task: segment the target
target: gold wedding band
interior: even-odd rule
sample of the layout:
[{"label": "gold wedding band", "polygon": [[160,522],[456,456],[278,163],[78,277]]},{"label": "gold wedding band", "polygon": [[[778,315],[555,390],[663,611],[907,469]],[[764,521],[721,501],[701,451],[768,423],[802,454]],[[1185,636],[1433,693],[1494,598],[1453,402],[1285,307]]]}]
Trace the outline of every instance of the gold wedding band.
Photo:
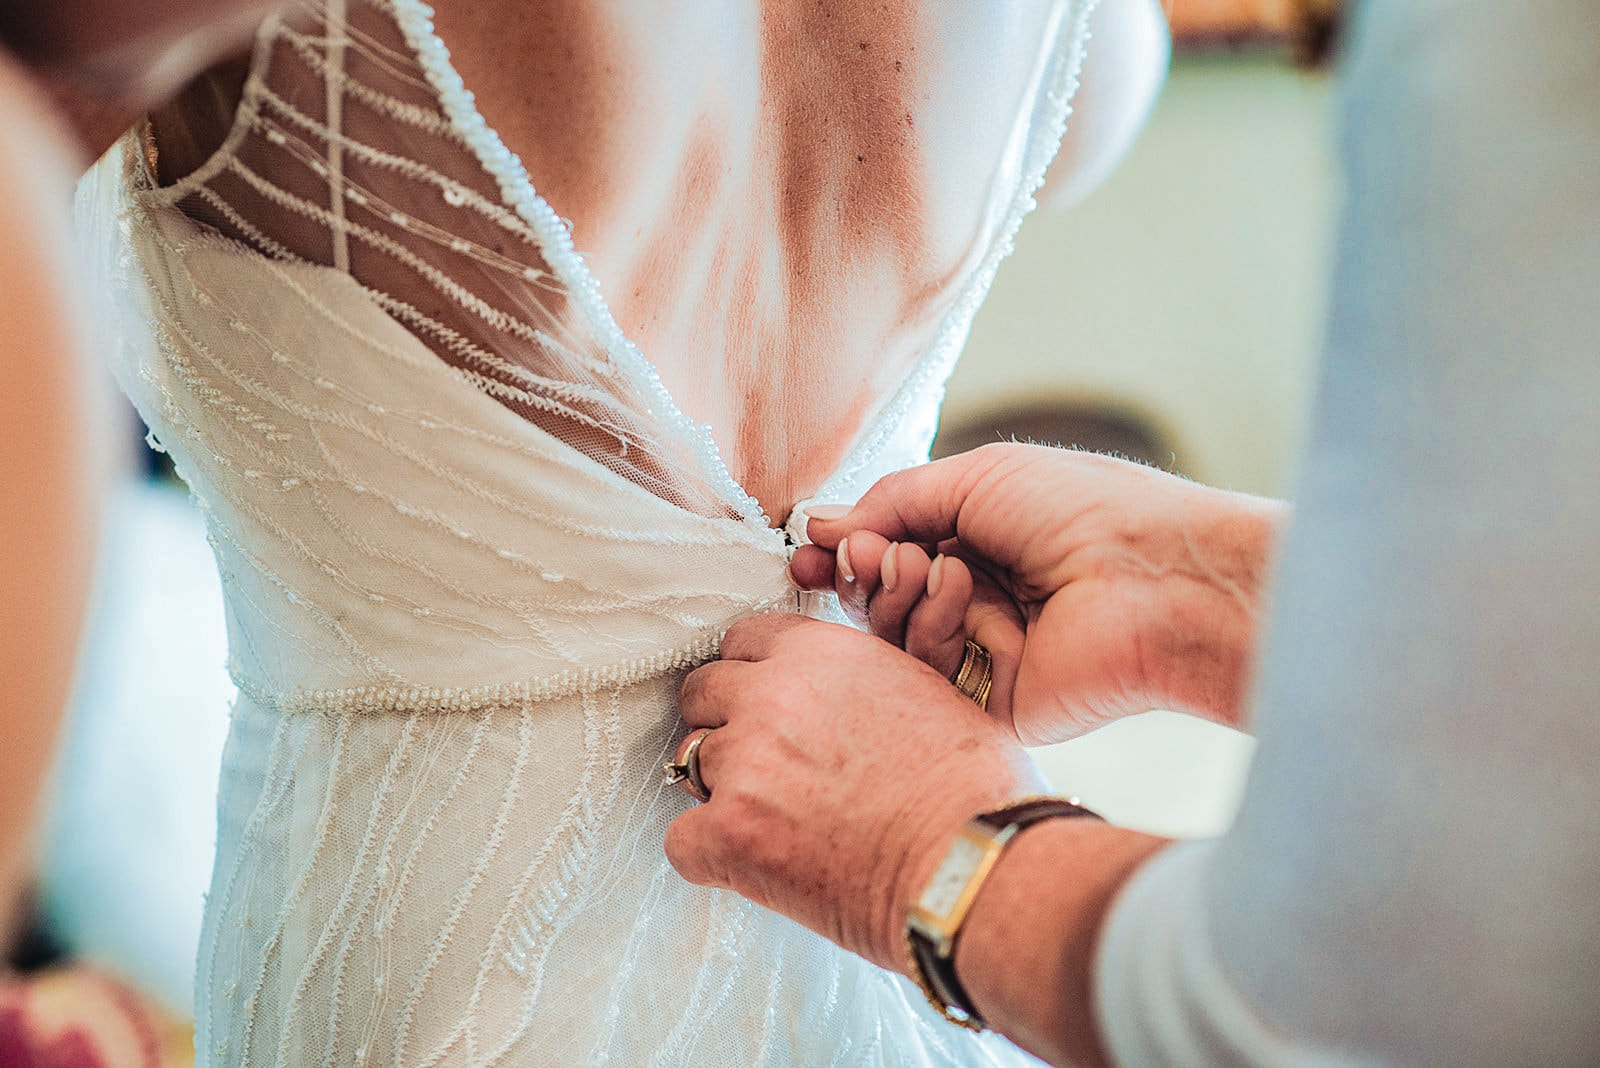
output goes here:
[{"label": "gold wedding band", "polygon": [[985,710],[992,683],[992,657],[988,650],[974,641],[967,640],[962,661],[952,681],[956,688]]},{"label": "gold wedding band", "polygon": [[699,760],[699,748],[713,728],[702,728],[691,734],[684,749],[682,760],[669,762],[662,766],[663,780],[667,785],[684,785],[692,796],[702,803],[710,800],[710,790],[703,780]]}]

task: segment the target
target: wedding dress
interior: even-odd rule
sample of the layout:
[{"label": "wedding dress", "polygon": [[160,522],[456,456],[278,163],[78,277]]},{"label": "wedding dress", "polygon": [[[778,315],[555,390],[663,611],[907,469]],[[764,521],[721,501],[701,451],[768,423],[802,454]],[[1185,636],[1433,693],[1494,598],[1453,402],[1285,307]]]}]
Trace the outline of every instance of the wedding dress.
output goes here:
[{"label": "wedding dress", "polygon": [[[658,774],[678,735],[673,696],[684,669],[715,656],[720,635],[734,620],[765,611],[830,611],[793,593],[784,568],[804,521],[776,528],[730,475],[709,432],[683,415],[649,362],[621,331],[567,228],[476,108],[420,0],[325,0],[262,27],[231,133],[211,160],[176,184],[160,185],[147,139],[132,135],[87,178],[79,204],[111,256],[105,285],[138,295],[153,344],[124,343],[116,370],[203,511],[227,597],[231,672],[238,688],[220,782],[218,850],[197,971],[197,1048],[203,1064],[1010,1064],[1022,1057],[1001,1039],[964,1033],[938,1020],[910,984],[735,896],[686,884],[663,858],[662,832],[688,802]],[[849,501],[883,474],[926,458],[946,374],[1061,136],[1086,37],[1087,0],[1054,4],[974,244],[931,343],[862,425],[842,461],[809,500]]]}]

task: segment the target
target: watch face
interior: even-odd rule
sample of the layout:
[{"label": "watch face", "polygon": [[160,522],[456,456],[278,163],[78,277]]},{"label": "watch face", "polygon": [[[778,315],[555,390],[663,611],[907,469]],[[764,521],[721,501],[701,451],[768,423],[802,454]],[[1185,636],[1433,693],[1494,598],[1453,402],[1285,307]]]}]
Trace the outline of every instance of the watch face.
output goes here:
[{"label": "watch face", "polygon": [[987,847],[962,833],[955,840],[940,867],[932,877],[918,903],[921,909],[934,916],[947,916],[955,907],[977,868],[988,852]]}]

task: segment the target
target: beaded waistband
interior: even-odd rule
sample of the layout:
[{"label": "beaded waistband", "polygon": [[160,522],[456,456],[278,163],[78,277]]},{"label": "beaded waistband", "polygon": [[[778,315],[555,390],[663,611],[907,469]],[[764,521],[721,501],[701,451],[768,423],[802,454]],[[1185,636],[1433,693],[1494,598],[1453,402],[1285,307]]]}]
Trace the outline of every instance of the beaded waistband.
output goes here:
[{"label": "beaded waistband", "polygon": [[284,713],[313,713],[335,715],[394,714],[406,715],[476,713],[516,709],[586,693],[612,691],[692,668],[717,657],[721,641],[720,633],[640,660],[598,668],[571,669],[537,679],[466,687],[442,687],[396,683],[383,683],[333,688],[282,688],[269,686],[245,673],[237,664],[230,664],[230,674],[240,693],[258,706]]}]

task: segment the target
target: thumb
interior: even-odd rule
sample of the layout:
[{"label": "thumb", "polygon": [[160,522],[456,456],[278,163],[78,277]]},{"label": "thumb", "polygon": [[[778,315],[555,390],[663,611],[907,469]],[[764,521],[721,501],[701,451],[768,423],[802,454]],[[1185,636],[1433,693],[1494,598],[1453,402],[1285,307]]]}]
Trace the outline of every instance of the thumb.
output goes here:
[{"label": "thumb", "polygon": [[807,535],[813,543],[833,551],[842,540],[858,530],[869,530],[892,542],[936,544],[958,537],[963,508],[975,487],[981,484],[998,459],[986,447],[885,476],[872,486],[853,507],[825,505],[807,509]]}]

